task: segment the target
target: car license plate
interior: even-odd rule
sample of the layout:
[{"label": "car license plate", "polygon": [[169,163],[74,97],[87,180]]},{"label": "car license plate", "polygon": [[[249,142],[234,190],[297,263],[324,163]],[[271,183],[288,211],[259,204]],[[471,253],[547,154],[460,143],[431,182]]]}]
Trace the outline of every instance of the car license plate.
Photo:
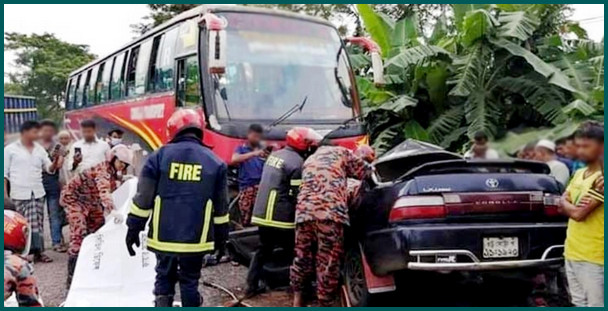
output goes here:
[{"label": "car license plate", "polygon": [[510,258],[519,256],[519,245],[517,237],[506,237],[502,238],[492,237],[483,238],[483,258]]}]

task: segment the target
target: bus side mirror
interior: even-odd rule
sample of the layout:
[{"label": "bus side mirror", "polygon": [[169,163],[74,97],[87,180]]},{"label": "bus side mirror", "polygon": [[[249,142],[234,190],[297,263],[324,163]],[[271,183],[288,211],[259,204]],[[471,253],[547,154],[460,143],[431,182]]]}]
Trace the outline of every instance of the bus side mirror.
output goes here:
[{"label": "bus side mirror", "polygon": [[382,59],[381,50],[378,44],[369,38],[361,37],[350,37],[344,40],[350,43],[361,47],[366,51],[370,53],[372,63],[373,77],[374,84],[379,86],[385,84],[383,60]]},{"label": "bus side mirror", "polygon": [[211,13],[207,13],[201,18],[200,24],[208,29],[208,38],[207,42],[208,54],[208,65],[209,73],[216,74],[221,74],[225,73],[226,65],[226,30],[227,22],[225,19],[221,18],[216,15]]}]

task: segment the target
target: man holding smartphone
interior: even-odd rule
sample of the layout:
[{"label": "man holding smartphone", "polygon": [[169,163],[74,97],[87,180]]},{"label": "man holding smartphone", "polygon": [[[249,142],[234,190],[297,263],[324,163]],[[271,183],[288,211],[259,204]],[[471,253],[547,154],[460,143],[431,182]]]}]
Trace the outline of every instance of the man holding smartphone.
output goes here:
[{"label": "man holding smartphone", "polygon": [[[60,206],[59,202],[61,191],[61,185],[59,179],[59,169],[52,173],[43,172],[42,179],[46,196],[46,203],[49,217],[49,221],[52,245],[53,251],[64,253],[67,251],[67,247],[63,244],[62,227],[65,222],[65,212]],[[57,125],[51,120],[42,120],[40,123],[40,137],[39,142],[46,151],[50,160],[52,160],[58,155],[62,154],[61,150],[62,146],[56,141],[55,137],[57,134]]]},{"label": "man holding smartphone", "polygon": [[234,152],[230,165],[238,167],[239,199],[239,208],[241,215],[241,224],[245,227],[250,226],[251,222],[252,212],[258,191],[259,185],[262,175],[265,159],[271,153],[272,149],[266,148],[262,145],[263,133],[263,129],[261,125],[257,124],[251,124],[248,131],[247,140],[243,145],[238,146]]},{"label": "man holding smartphone", "polygon": [[106,155],[110,150],[110,146],[105,142],[99,139],[96,132],[96,123],[92,120],[83,120],[80,124],[82,138],[73,144],[72,149],[70,153],[71,157],[68,157],[68,166],[71,170],[79,173],[85,171],[85,170],[105,161]]}]

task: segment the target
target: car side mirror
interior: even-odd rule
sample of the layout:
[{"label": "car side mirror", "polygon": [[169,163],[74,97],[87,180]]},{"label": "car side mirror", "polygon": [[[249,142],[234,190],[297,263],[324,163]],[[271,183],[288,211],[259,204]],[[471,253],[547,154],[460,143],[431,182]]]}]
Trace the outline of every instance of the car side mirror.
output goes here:
[{"label": "car side mirror", "polygon": [[202,27],[208,29],[207,45],[208,53],[208,67],[209,73],[216,74],[221,74],[225,73],[226,66],[227,62],[226,61],[227,37],[225,28],[227,27],[227,21],[223,18],[211,13],[206,13],[201,19],[199,23]]},{"label": "car side mirror", "polygon": [[385,84],[384,73],[384,68],[382,56],[380,47],[376,42],[369,38],[361,37],[348,37],[345,41],[355,45],[359,46],[369,53],[371,58],[373,74],[373,80],[375,85],[380,86]]}]

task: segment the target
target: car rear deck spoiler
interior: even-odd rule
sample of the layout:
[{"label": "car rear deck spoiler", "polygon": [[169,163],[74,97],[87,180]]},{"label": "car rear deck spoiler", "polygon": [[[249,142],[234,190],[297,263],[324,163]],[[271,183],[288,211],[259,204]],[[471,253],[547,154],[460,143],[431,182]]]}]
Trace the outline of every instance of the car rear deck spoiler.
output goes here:
[{"label": "car rear deck spoiler", "polygon": [[401,181],[407,178],[412,178],[417,176],[426,175],[433,173],[440,173],[444,174],[451,173],[457,173],[471,168],[482,169],[486,169],[490,172],[515,173],[522,172],[537,174],[549,174],[551,169],[544,163],[535,161],[515,160],[446,160],[427,163],[412,169],[399,177],[394,181]]}]

